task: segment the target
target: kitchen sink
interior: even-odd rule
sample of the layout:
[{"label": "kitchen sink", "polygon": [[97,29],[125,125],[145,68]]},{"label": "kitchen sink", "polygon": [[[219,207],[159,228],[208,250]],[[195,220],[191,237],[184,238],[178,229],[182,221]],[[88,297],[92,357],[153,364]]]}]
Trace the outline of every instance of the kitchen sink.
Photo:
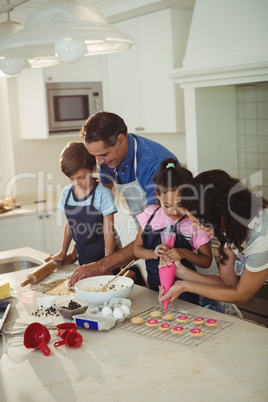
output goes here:
[{"label": "kitchen sink", "polygon": [[44,262],[33,258],[23,256],[23,257],[16,256],[18,257],[13,257],[0,260],[0,274],[21,270],[34,267],[39,266],[44,264]]}]

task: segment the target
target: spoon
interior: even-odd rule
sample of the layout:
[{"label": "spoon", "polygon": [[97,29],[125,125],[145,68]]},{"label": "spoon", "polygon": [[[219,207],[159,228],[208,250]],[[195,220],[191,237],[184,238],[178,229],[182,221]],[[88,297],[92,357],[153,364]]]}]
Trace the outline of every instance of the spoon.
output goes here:
[{"label": "spoon", "polygon": [[109,285],[119,276],[127,270],[130,266],[134,264],[135,260],[132,260],[132,261],[119,271],[119,273],[115,276],[107,283],[101,288],[100,292],[104,292],[108,285]]}]

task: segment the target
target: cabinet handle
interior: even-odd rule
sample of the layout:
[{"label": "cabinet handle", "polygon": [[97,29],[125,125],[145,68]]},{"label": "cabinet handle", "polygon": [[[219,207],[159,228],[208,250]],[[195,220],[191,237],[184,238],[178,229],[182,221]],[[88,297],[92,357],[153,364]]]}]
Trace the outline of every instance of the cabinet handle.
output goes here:
[{"label": "cabinet handle", "polygon": [[135,131],[144,131],[144,127],[137,127],[136,126]]},{"label": "cabinet handle", "polygon": [[46,213],[45,218],[49,218],[50,216],[51,215],[47,214]]},{"label": "cabinet handle", "polygon": [[43,215],[39,215],[39,219],[43,219]]}]

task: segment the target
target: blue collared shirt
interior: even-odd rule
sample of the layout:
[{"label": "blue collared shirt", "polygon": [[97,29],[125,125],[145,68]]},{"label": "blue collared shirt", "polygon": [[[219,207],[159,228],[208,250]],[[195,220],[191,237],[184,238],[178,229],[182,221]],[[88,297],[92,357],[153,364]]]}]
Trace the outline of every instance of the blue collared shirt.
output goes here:
[{"label": "blue collared shirt", "polygon": [[[122,162],[116,169],[112,169],[103,163],[100,167],[100,180],[104,183],[109,183],[117,181],[120,184],[125,184],[137,180],[146,193],[147,206],[155,203],[157,199],[155,192],[155,186],[152,179],[159,173],[159,169],[162,162],[164,160],[171,157],[177,159],[176,156],[163,146],[152,140],[132,134],[128,134],[128,152],[125,159]],[[135,176],[134,165],[135,148],[134,139],[135,138],[137,142],[137,177]]]}]

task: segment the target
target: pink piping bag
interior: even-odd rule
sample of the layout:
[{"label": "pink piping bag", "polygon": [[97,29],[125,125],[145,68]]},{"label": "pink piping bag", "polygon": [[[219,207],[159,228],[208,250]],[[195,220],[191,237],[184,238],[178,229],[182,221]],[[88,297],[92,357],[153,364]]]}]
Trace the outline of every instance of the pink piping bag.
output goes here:
[{"label": "pink piping bag", "polygon": [[[165,294],[166,294],[172,285],[173,285],[175,276],[176,268],[175,262],[170,265],[165,266],[161,268],[160,268],[159,272],[160,280],[161,285],[164,287],[165,291],[164,295]],[[165,312],[166,314],[167,310],[170,299],[164,301],[164,306]]]},{"label": "pink piping bag", "polygon": [[[170,265],[164,266],[160,268],[159,272],[160,282],[162,286],[163,286],[165,290],[165,294],[166,294],[174,282],[176,267],[175,263],[174,262]],[[171,231],[171,228],[169,223],[168,222],[167,228],[162,231],[161,234],[161,239],[163,244],[166,244],[171,248],[175,247],[174,246],[176,235],[175,233]],[[168,306],[169,302],[169,299],[165,301],[164,300],[164,304],[165,314],[167,311]]]}]

